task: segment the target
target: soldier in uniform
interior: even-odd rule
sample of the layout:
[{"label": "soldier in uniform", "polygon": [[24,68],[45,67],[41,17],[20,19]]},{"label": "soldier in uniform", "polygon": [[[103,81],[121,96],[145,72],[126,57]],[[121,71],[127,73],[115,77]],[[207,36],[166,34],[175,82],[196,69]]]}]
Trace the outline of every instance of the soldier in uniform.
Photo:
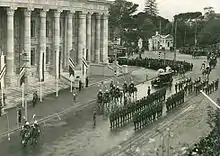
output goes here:
[{"label": "soldier in uniform", "polygon": [[147,95],[149,96],[151,92],[150,86],[148,86]]}]

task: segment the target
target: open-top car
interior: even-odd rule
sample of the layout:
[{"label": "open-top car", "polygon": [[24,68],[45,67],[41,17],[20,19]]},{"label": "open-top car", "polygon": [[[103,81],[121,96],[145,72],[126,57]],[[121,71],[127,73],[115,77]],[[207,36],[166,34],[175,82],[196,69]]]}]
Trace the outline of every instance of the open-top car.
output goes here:
[{"label": "open-top car", "polygon": [[166,85],[171,85],[173,80],[172,75],[173,77],[173,73],[171,72],[161,72],[163,73],[159,73],[159,74],[155,79],[151,81],[151,85],[154,87],[160,87]]}]

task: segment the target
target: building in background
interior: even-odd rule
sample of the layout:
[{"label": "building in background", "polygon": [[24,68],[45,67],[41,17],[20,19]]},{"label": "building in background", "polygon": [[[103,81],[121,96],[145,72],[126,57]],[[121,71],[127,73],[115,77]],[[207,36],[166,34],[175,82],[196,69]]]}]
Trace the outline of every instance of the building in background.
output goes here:
[{"label": "building in background", "polygon": [[148,43],[149,47],[148,46],[149,50],[149,51],[158,50],[171,50],[173,47],[173,40],[174,42],[173,36],[169,34],[167,35],[162,35],[157,32],[156,33],[156,34],[149,39],[148,41],[149,45]]}]

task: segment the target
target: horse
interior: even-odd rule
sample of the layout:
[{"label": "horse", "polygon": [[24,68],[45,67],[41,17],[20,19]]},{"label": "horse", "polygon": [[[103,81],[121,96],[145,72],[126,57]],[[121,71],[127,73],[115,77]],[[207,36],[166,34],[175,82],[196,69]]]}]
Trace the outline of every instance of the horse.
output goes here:
[{"label": "horse", "polygon": [[29,130],[22,130],[21,133],[22,138],[21,143],[23,146],[23,147],[27,147],[26,146],[31,138],[31,129],[27,129]]},{"label": "horse", "polygon": [[129,87],[128,90],[130,98],[133,97],[133,102],[135,98],[136,95],[137,97],[137,88],[135,87]]},{"label": "horse", "polygon": [[216,57],[211,59],[210,58],[209,65],[212,70],[213,69],[216,67],[217,62],[217,58]]},{"label": "horse", "polygon": [[32,140],[31,138],[31,144],[34,145],[38,142],[38,139],[40,135],[40,128],[38,127],[34,128],[33,126],[31,132],[31,136]]},{"label": "horse", "polygon": [[99,113],[103,113],[103,97],[102,93],[98,93],[97,97],[97,101],[98,111]]}]

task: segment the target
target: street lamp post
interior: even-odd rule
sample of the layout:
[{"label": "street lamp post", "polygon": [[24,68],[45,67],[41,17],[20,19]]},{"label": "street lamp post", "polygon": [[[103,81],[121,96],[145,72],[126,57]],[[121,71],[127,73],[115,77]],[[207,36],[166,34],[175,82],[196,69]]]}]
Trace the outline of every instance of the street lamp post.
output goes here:
[{"label": "street lamp post", "polygon": [[26,98],[27,94],[25,92],[25,88],[27,80],[26,73],[27,75],[27,68],[28,68],[27,64],[29,61],[29,59],[27,53],[24,51],[22,54],[22,60],[24,64],[25,75],[25,79],[23,84],[22,85],[22,106],[25,107],[25,116],[26,120],[28,120],[28,116],[27,113],[28,115],[28,110]]}]

